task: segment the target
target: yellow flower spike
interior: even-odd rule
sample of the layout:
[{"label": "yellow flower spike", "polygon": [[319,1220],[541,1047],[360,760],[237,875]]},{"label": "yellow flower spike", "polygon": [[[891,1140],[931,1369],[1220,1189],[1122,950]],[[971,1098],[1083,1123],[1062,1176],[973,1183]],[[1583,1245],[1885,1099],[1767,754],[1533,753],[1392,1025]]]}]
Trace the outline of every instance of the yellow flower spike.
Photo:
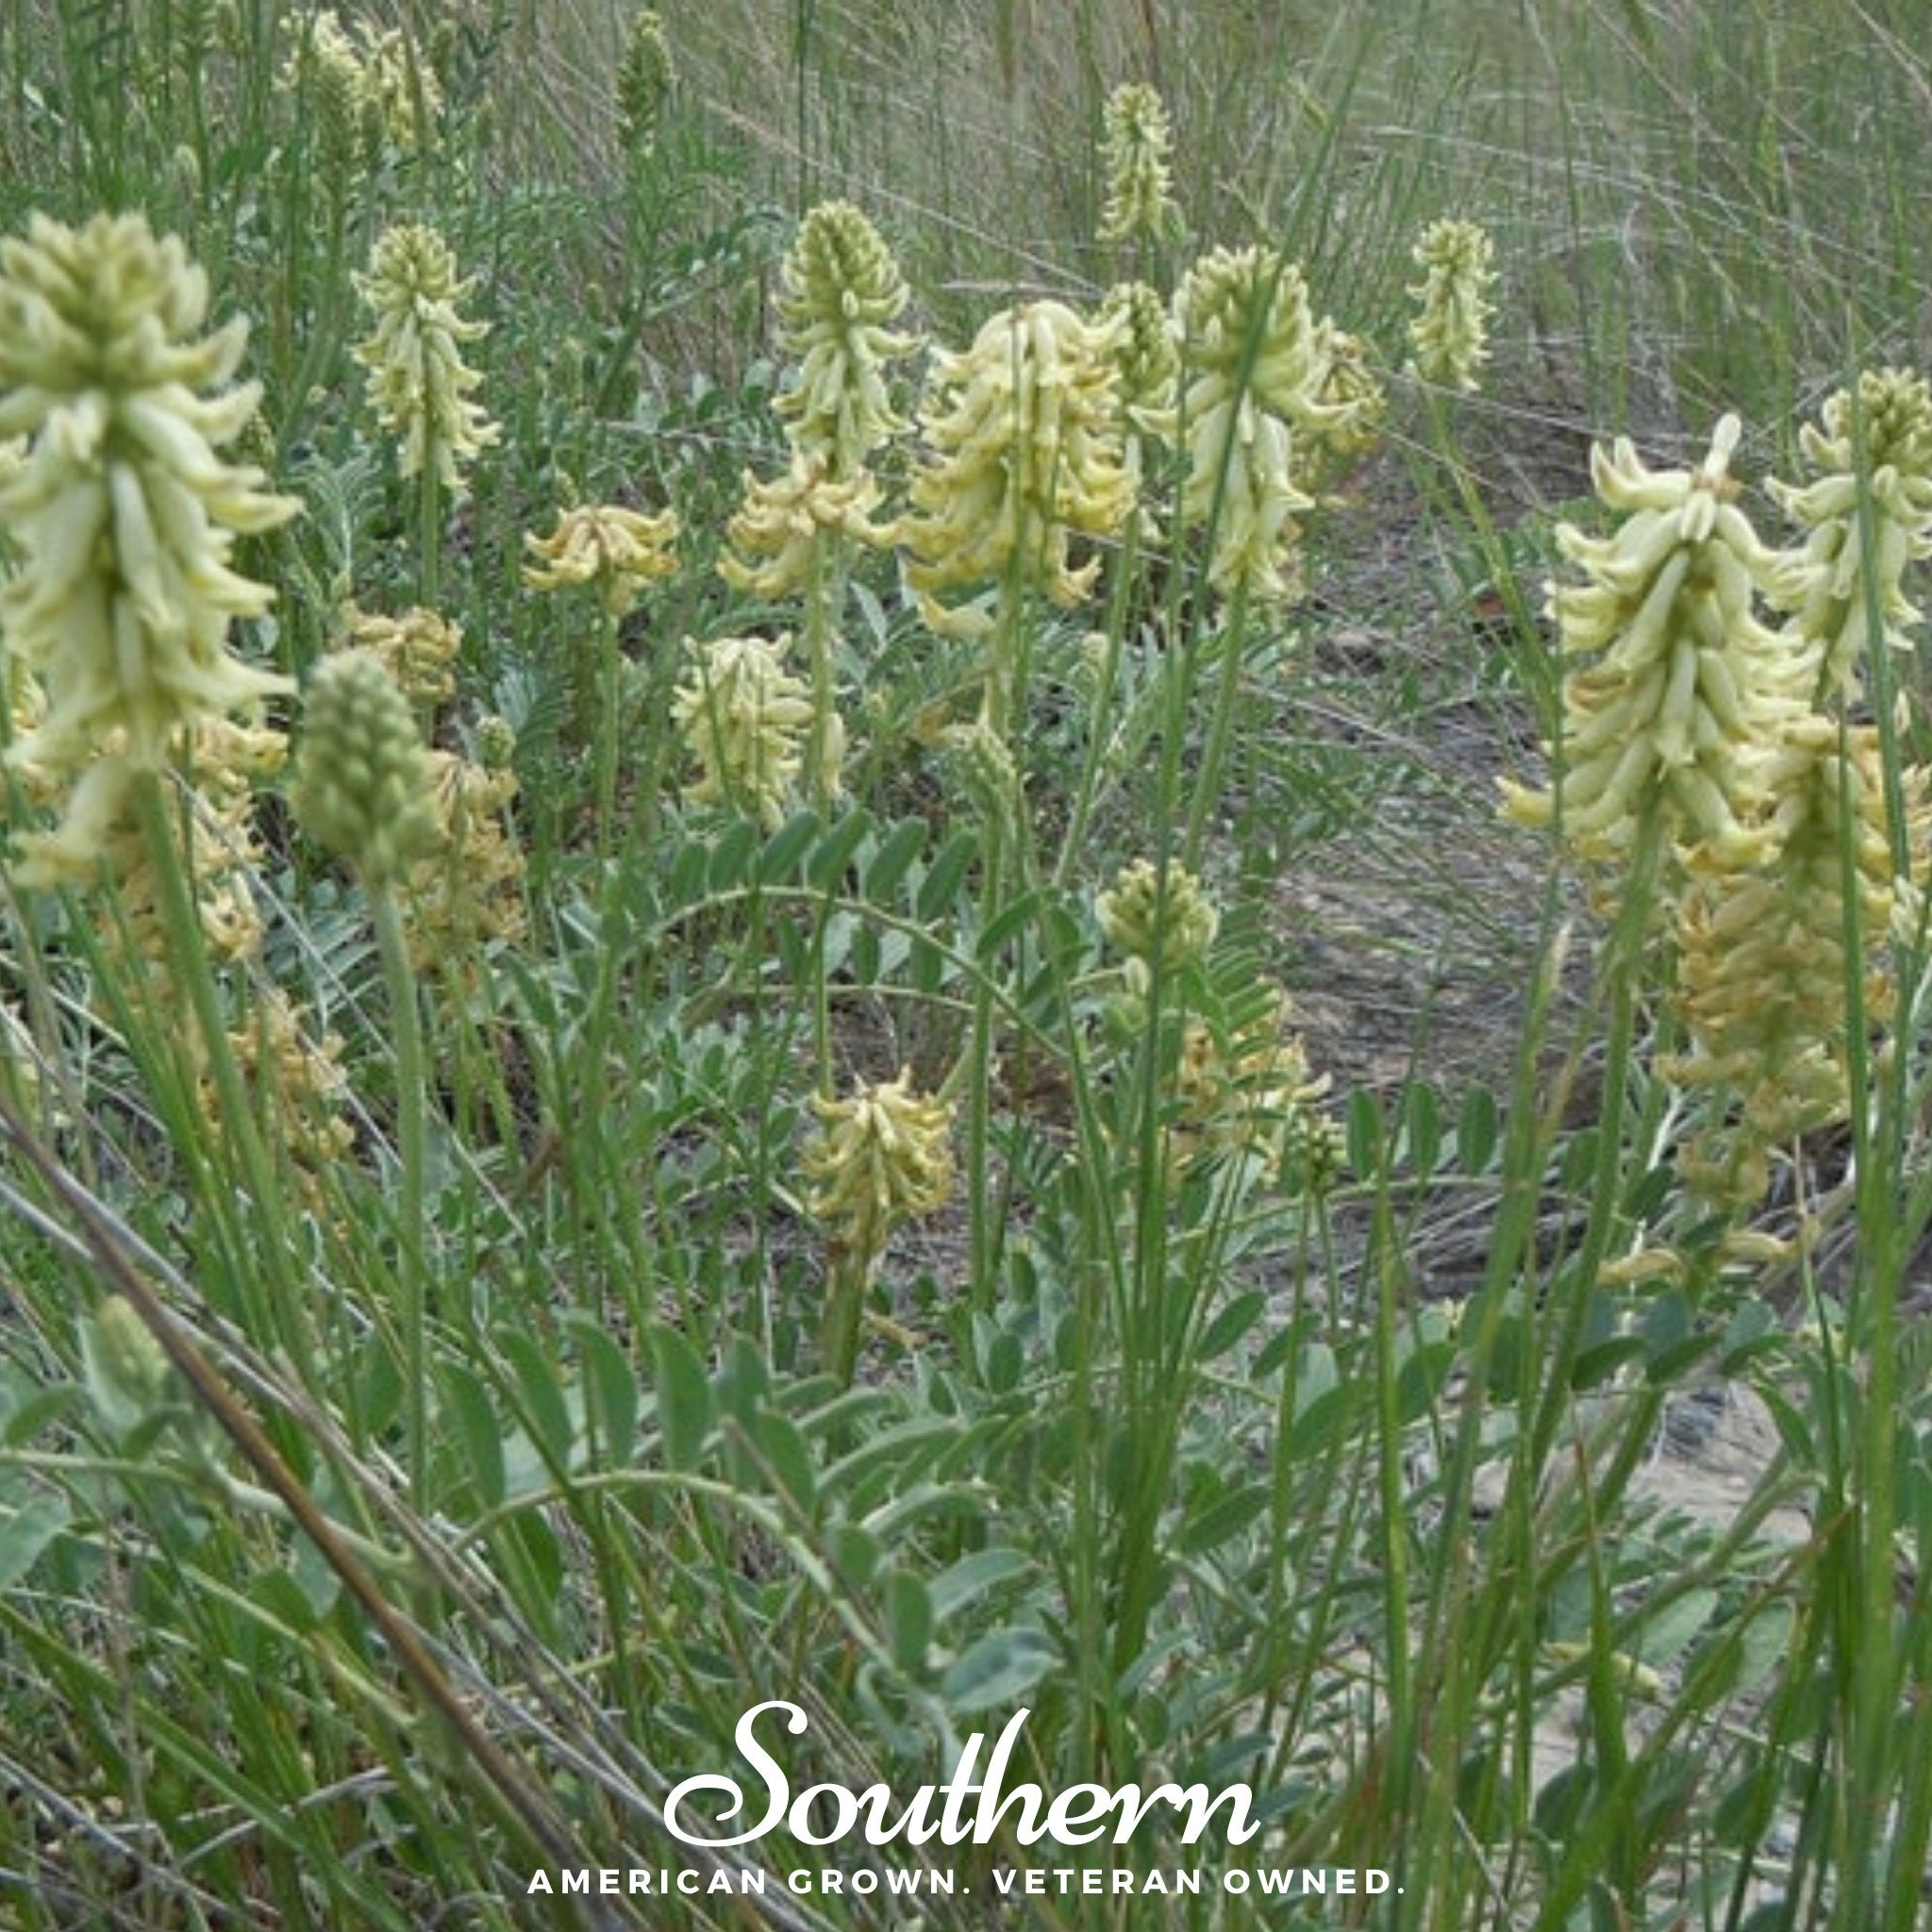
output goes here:
[{"label": "yellow flower spike", "polygon": [[525,547],[539,561],[523,567],[525,583],[541,590],[595,583],[600,589],[605,610],[612,619],[621,619],[634,608],[645,585],[674,576],[679,567],[674,545],[680,527],[675,510],[667,509],[654,516],[615,506],[583,506],[560,514],[557,529],[546,539],[526,535]]},{"label": "yellow flower spike", "polygon": [[844,1258],[867,1273],[882,1254],[891,1233],[906,1222],[936,1212],[950,1196],[955,1179],[949,1142],[953,1110],[947,1103],[916,1093],[908,1069],[893,1081],[863,1086],[850,1099],[814,1101],[822,1127],[801,1158],[808,1184],[806,1207]]},{"label": "yellow flower spike", "polygon": [[39,721],[9,748],[8,759],[49,784],[80,775],[64,824],[25,868],[26,882],[87,874],[122,809],[134,772],[162,768],[178,733],[200,719],[251,708],[291,688],[289,679],[244,665],[225,649],[231,621],[265,612],[275,593],[229,568],[235,538],[276,527],[297,511],[293,500],[266,492],[261,472],[223,462],[215,451],[242,433],[257,408],[258,386],[233,382],[247,333],[240,318],[205,336],[208,283],[175,239],[157,240],[141,217],[97,217],[78,231],[36,215],[25,237],[0,242],[0,437],[25,436],[28,452],[0,489],[0,509],[21,561],[0,591],[0,625],[11,661],[38,686]]},{"label": "yellow flower spike", "polygon": [[778,308],[782,346],[799,368],[795,382],[776,400],[794,449],[802,458],[822,461],[826,476],[842,481],[858,476],[874,450],[908,426],[892,408],[884,367],[912,353],[918,339],[891,328],[908,306],[908,291],[891,253],[865,213],[848,202],[832,200],[809,210],[782,266]]},{"label": "yellow flower spike", "polygon": [[[1780,506],[1808,531],[1804,556],[1814,573],[1792,626],[1817,660],[1824,687],[1849,703],[1862,692],[1861,668],[1871,655],[1870,615],[1875,605],[1884,643],[1899,651],[1912,648],[1908,632],[1923,620],[1902,587],[1907,567],[1932,555],[1932,391],[1923,376],[1891,367],[1860,375],[1856,397],[1841,390],[1824,404],[1822,424],[1803,426],[1800,444],[1816,478],[1803,487],[1773,481],[1767,487]],[[1870,505],[1873,582],[1866,584],[1866,541],[1860,529],[1861,499]]]},{"label": "yellow flower spike", "polygon": [[774,640],[752,637],[728,638],[687,646],[691,661],[688,678],[673,692],[672,717],[700,766],[699,776],[685,789],[690,802],[753,809],[772,828],[784,822],[802,767],[803,739],[814,717],[806,683],[784,668],[784,657],[791,641],[789,635]]},{"label": "yellow flower spike", "polygon": [[[1069,546],[1075,537],[1104,538],[1119,529],[1133,508],[1133,480],[1126,467],[1113,348],[1120,324],[1090,325],[1060,302],[1040,301],[999,312],[985,324],[967,352],[939,356],[920,422],[929,449],[909,485],[912,508],[895,527],[909,555],[905,575],[928,623],[941,633],[983,638],[994,625],[988,603],[1016,572],[1058,604],[1071,608],[1091,593],[1099,559],[1073,566]],[[962,590],[982,594],[960,606],[941,602],[940,594]]]},{"label": "yellow flower spike", "polygon": [[1170,972],[1205,958],[1219,928],[1219,911],[1195,875],[1177,864],[1167,868],[1164,897],[1159,871],[1151,860],[1138,859],[1121,870],[1113,888],[1097,895],[1096,913],[1107,941],[1131,958],[1159,964]]},{"label": "yellow flower spike", "polygon": [[[1884,1024],[1896,1003],[1884,958],[1916,887],[1894,872],[1881,744],[1875,727],[1857,727],[1841,740],[1837,722],[1811,715],[1790,726],[1764,769],[1774,862],[1744,871],[1706,860],[1695,865],[1681,903],[1679,990],[1674,1002],[1685,1024],[1690,1048],[1659,1064],[1659,1072],[1678,1086],[1724,1091],[1740,1109],[1732,1151],[1763,1149],[1845,1118],[1850,1107],[1846,932],[1855,924],[1866,975],[1860,1004],[1868,1024]],[[1932,820],[1923,772],[1904,774],[1907,844],[1919,852]],[[1854,900],[1847,908],[1842,851],[1849,841]]]},{"label": "yellow flower spike", "polygon": [[408,868],[404,886],[410,914],[409,943],[412,965],[427,977],[460,974],[475,959],[477,948],[491,941],[519,939],[527,929],[527,914],[522,892],[525,857],[506,824],[506,815],[518,791],[518,780],[508,769],[488,767],[441,749],[428,753],[431,800],[438,832],[433,851]]},{"label": "yellow flower spike", "polygon": [[1478,372],[1487,358],[1487,325],[1494,311],[1487,297],[1495,281],[1492,242],[1482,227],[1471,222],[1446,219],[1432,223],[1416,243],[1411,256],[1424,280],[1408,291],[1420,306],[1409,330],[1416,373],[1425,381],[1466,393],[1476,389]]},{"label": "yellow flower spike", "polygon": [[[1727,468],[1741,430],[1736,416],[1720,422],[1706,463],[1691,471],[1650,471],[1626,441],[1592,453],[1592,475],[1601,499],[1626,517],[1615,535],[1598,540],[1559,525],[1557,545],[1586,580],[1555,588],[1551,601],[1566,655],[1591,658],[1564,679],[1561,736],[1564,834],[1586,859],[1614,863],[1630,851],[1639,821],[1654,795],[1661,801],[1673,840],[1684,844],[1707,841],[1723,864],[1745,864],[1772,850],[1775,836],[1759,810],[1766,799],[1765,761],[1788,726],[1806,714],[1802,659],[1758,617],[1755,600],[1787,608],[1801,592],[1805,573],[1759,541],[1737,502]],[[1521,824],[1550,824],[1556,803],[1550,794],[1506,785],[1506,814]]]},{"label": "yellow flower spike", "polygon": [[784,475],[765,481],[745,475],[746,500],[727,525],[728,551],[719,558],[719,574],[733,587],[768,602],[802,593],[809,586],[821,536],[841,537],[869,546],[882,542],[888,533],[869,520],[881,500],[878,486],[869,473],[861,471],[843,481],[832,480],[822,458],[795,455]]},{"label": "yellow flower spike", "polygon": [[336,193],[368,162],[364,111],[371,99],[365,63],[332,8],[321,8],[306,16],[290,16],[282,28],[296,41],[277,77],[277,89],[299,99],[302,110],[315,129],[323,181]]},{"label": "yellow flower spike", "polygon": [[1173,1124],[1168,1136],[1169,1151],[1177,1172],[1209,1157],[1259,1152],[1278,1161],[1293,1156],[1332,1174],[1327,1141],[1314,1105],[1329,1091],[1329,1078],[1311,1074],[1302,1039],[1287,1029],[1293,1008],[1289,996],[1277,988],[1222,1032],[1200,1019],[1188,1023],[1172,1085]]},{"label": "yellow flower spike", "polygon": [[[239,1068],[251,1092],[258,1096],[272,1141],[286,1150],[297,1166],[312,1173],[324,1170],[352,1153],[356,1136],[344,1115],[352,1090],[341,1061],[343,1043],[339,1034],[313,1035],[303,1008],[275,987],[260,990],[250,1003],[245,1024],[228,1037]],[[204,1081],[200,1098],[211,1121],[219,1121],[219,1097],[211,1081]]]},{"label": "yellow flower spike", "polygon": [[1183,525],[1215,525],[1208,579],[1224,596],[1241,588],[1263,605],[1291,604],[1300,593],[1298,518],[1316,506],[1298,479],[1296,437],[1315,438],[1348,419],[1348,410],[1324,399],[1333,367],[1335,332],[1315,324],[1301,270],[1271,251],[1253,246],[1240,250],[1217,249],[1196,262],[1183,280],[1174,303],[1185,386],[1179,413],[1189,465],[1180,501]]},{"label": "yellow flower spike", "polygon": [[330,646],[332,650],[364,648],[375,652],[410,706],[428,711],[453,698],[457,688],[456,668],[463,642],[461,627],[432,610],[417,606],[394,617],[367,612],[351,604],[344,612],[345,635]]},{"label": "yellow flower spike", "polygon": [[1144,84],[1131,83],[1115,88],[1103,111],[1105,163],[1108,187],[1099,232],[1102,241],[1159,241],[1174,235],[1179,228],[1179,211],[1172,198],[1171,157],[1173,142],[1167,110],[1157,90]]},{"label": "yellow flower spike", "polygon": [[383,425],[402,439],[401,474],[407,480],[431,466],[444,489],[461,488],[461,467],[498,439],[499,430],[472,397],[482,378],[463,361],[460,345],[488,334],[487,325],[461,318],[456,306],[475,284],[458,278],[448,243],[430,227],[412,225],[389,229],[376,242],[369,272],[354,279],[375,317],[375,330],[352,353],[366,371],[371,400]]},{"label": "yellow flower spike", "polygon": [[403,155],[417,155],[433,142],[444,105],[435,72],[413,40],[401,29],[364,29],[363,75],[365,121],[373,123],[387,146]]}]

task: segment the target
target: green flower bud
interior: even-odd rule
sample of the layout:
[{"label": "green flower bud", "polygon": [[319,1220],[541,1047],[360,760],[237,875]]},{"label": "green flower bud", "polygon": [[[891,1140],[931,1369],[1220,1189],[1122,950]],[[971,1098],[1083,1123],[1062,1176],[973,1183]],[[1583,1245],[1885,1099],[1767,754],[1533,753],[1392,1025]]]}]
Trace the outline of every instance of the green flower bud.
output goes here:
[{"label": "green flower bud", "polygon": [[619,121],[625,151],[633,160],[641,159],[655,151],[663,109],[676,79],[675,67],[658,12],[646,8],[634,15],[619,67],[616,89]]},{"label": "green flower bud", "polygon": [[438,825],[429,765],[407,701],[375,651],[358,647],[326,656],[308,683],[294,783],[289,797],[299,824],[320,844],[350,864],[371,890],[385,890],[401,878],[411,860],[434,847]]}]

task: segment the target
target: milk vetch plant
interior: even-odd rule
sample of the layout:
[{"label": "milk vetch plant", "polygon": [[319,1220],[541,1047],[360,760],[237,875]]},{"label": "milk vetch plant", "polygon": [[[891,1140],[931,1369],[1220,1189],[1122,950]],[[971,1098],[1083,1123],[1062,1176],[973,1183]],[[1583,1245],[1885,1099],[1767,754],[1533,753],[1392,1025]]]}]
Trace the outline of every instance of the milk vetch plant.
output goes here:
[{"label": "milk vetch plant", "polygon": [[1420,306],[1409,330],[1416,373],[1424,381],[1464,393],[1476,390],[1480,369],[1488,358],[1487,329],[1494,311],[1488,295],[1494,283],[1493,243],[1480,225],[1464,220],[1444,219],[1432,224],[1415,243],[1412,258],[1424,278],[1408,291]]},{"label": "milk vetch plant", "polygon": [[1099,232],[1102,241],[1155,242],[1172,237],[1179,227],[1179,211],[1172,197],[1171,156],[1173,143],[1168,113],[1158,91],[1143,83],[1127,83],[1114,90],[1104,108],[1104,158],[1108,186]]},{"label": "milk vetch plant", "polygon": [[30,843],[29,878],[86,876],[137,773],[160,771],[186,726],[253,707],[291,688],[287,678],[245,665],[226,649],[232,620],[264,613],[274,592],[230,567],[236,538],[275,528],[296,512],[293,500],[268,492],[260,471],[225,462],[215,452],[241,434],[257,411],[258,387],[234,383],[247,330],[240,317],[204,336],[208,285],[175,239],[157,240],[140,216],[97,217],[77,231],[36,215],[26,236],[0,242],[0,435],[29,438],[25,462],[0,489],[0,506],[21,561],[0,593],[0,627],[8,654],[44,691],[44,711],[8,758],[58,779],[78,778],[59,831]]},{"label": "milk vetch plant", "polygon": [[1788,607],[1802,590],[1803,571],[1761,542],[1740,506],[1729,467],[1741,429],[1735,416],[1718,425],[1707,458],[1693,470],[1651,471],[1627,441],[1592,451],[1592,474],[1600,497],[1625,519],[1612,536],[1592,539],[1568,524],[1557,526],[1563,557],[1584,572],[1585,582],[1558,585],[1550,599],[1566,657],[1583,659],[1563,680],[1557,791],[1506,786],[1508,814],[1520,824],[1548,824],[1560,806],[1562,835],[1587,861],[1614,864],[1629,855],[1644,814],[1659,810],[1672,841],[1706,845],[1716,859],[1736,865],[1764,857],[1774,839],[1765,816],[1769,758],[1788,724],[1806,713],[1803,657],[1759,615],[1758,600]]}]

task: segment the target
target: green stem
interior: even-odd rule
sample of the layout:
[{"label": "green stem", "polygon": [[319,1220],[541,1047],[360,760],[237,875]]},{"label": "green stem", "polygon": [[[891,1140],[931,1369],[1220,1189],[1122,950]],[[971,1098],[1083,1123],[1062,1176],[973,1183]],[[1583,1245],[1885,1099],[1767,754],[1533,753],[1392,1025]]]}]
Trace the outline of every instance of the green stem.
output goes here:
[{"label": "green stem", "polygon": [[1230,749],[1238,707],[1249,607],[1249,591],[1244,580],[1238,583],[1229,605],[1222,637],[1221,681],[1202,762],[1195,780],[1185,824],[1182,861],[1190,871],[1199,872],[1208,825]]},{"label": "green stem", "polygon": [[370,908],[390,1002],[394,1041],[397,1104],[397,1142],[400,1173],[398,1279],[408,1441],[408,1466],[412,1505],[421,1509],[426,1490],[427,1442],[426,1333],[429,1274],[425,1188],[426,1139],[425,1060],[415,975],[409,960],[396,901],[386,886],[369,888]]},{"label": "green stem", "polygon": [[433,438],[426,441],[419,484],[419,597],[425,608],[438,610],[441,592],[441,555],[442,528],[437,446]]}]

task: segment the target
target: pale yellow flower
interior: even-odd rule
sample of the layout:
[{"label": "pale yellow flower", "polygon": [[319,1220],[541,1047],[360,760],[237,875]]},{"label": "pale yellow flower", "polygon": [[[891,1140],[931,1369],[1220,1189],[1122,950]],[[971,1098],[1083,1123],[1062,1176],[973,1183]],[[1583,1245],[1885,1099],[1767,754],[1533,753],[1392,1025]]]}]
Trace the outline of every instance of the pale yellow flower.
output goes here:
[{"label": "pale yellow flower", "polygon": [[870,474],[862,471],[841,482],[828,476],[822,459],[794,456],[785,474],[762,482],[747,474],[745,500],[727,526],[728,551],[719,558],[719,574],[733,587],[770,602],[800,593],[808,588],[824,537],[836,537],[865,544],[878,543],[886,534],[869,520],[880,500],[879,488]]},{"label": "pale yellow flower", "polygon": [[0,490],[0,508],[21,560],[0,592],[0,630],[11,659],[38,681],[45,710],[9,758],[55,777],[82,774],[58,841],[77,858],[117,815],[133,771],[162,767],[178,731],[202,718],[245,708],[291,688],[289,679],[244,665],[225,649],[231,621],[265,612],[274,592],[229,567],[236,537],[273,529],[296,512],[294,501],[267,492],[260,471],[226,464],[214,452],[241,434],[257,410],[258,386],[233,383],[247,332],[240,318],[204,336],[208,284],[175,240],[157,241],[141,217],[98,217],[77,231],[36,215],[25,237],[0,242],[0,437],[27,436],[28,456]]},{"label": "pale yellow flower", "polygon": [[1112,888],[1097,895],[1096,912],[1104,935],[1120,951],[1150,965],[1158,961],[1169,972],[1205,958],[1219,927],[1219,911],[1194,874],[1176,863],[1166,868],[1165,878],[1152,861],[1140,858],[1121,870]]},{"label": "pale yellow flower", "polygon": [[804,735],[813,722],[813,708],[805,683],[784,667],[790,638],[739,637],[689,645],[690,670],[672,698],[672,717],[699,765],[699,775],[685,790],[691,802],[752,809],[774,828],[782,822],[792,799],[801,768]]},{"label": "pale yellow flower", "polygon": [[619,66],[616,88],[620,129],[626,154],[635,160],[647,157],[656,150],[662,113],[676,78],[675,66],[658,10],[643,8],[633,16]]},{"label": "pale yellow flower", "polygon": [[[1885,369],[1861,375],[1856,395],[1840,391],[1824,405],[1822,425],[1805,425],[1800,444],[1816,478],[1802,488],[1774,481],[1768,486],[1774,499],[1808,531],[1804,558],[1814,573],[1792,624],[1818,663],[1826,690],[1853,700],[1862,691],[1862,671],[1872,653],[1871,614],[1876,608],[1883,641],[1894,650],[1907,651],[1921,614],[1907,596],[1903,584],[1908,565],[1932,555],[1932,392],[1924,377],[1901,369]],[[1871,579],[1866,576],[1867,540],[1861,525],[1861,503],[1869,512]]]},{"label": "pale yellow flower", "polygon": [[[896,526],[909,556],[906,575],[929,624],[943,633],[982,637],[993,627],[990,601],[1013,575],[1067,608],[1090,595],[1099,565],[1096,557],[1075,567],[1069,553],[1074,539],[1107,537],[1119,529],[1133,507],[1132,481],[1125,465],[1117,375],[1110,354],[1119,324],[1090,325],[1062,304],[1048,299],[1002,311],[987,322],[967,352],[938,357],[921,422],[929,451],[909,486],[913,509]],[[940,592],[979,593],[962,605],[941,604]]]},{"label": "pale yellow flower", "polygon": [[779,397],[775,407],[787,422],[793,449],[803,458],[821,462],[827,476],[840,482],[858,476],[874,450],[907,426],[892,407],[885,366],[912,353],[917,338],[891,328],[908,305],[908,290],[890,250],[865,213],[850,203],[832,200],[809,210],[782,266],[778,306],[783,348],[798,366],[795,379]]},{"label": "pale yellow flower", "polygon": [[[1740,507],[1727,470],[1741,429],[1736,417],[1720,422],[1705,463],[1690,471],[1650,471],[1626,441],[1591,454],[1598,495],[1626,519],[1612,536],[1597,539],[1559,525],[1557,543],[1586,580],[1556,588],[1551,600],[1566,655],[1591,659],[1564,679],[1561,739],[1563,834],[1587,859],[1613,860],[1628,853],[1641,816],[1655,801],[1678,842],[1705,842],[1727,864],[1763,856],[1771,837],[1759,811],[1766,799],[1766,759],[1787,727],[1805,714],[1802,657],[1758,615],[1757,599],[1788,606],[1802,590],[1804,571],[1759,541]],[[1508,816],[1524,824],[1551,823],[1555,795],[1507,785]]]},{"label": "pale yellow flower", "polygon": [[487,335],[487,325],[461,318],[456,306],[475,284],[457,276],[454,257],[442,238],[425,225],[391,227],[377,242],[368,274],[356,276],[356,284],[375,316],[375,331],[353,351],[367,374],[371,400],[386,428],[402,438],[401,475],[408,479],[429,467],[449,491],[461,488],[461,468],[499,437],[498,428],[472,398],[482,378],[463,361],[460,345]]},{"label": "pale yellow flower", "polygon": [[1467,221],[1444,219],[1432,223],[1416,243],[1411,258],[1424,273],[1424,281],[1408,290],[1420,308],[1409,328],[1417,374],[1425,381],[1462,391],[1474,391],[1480,368],[1487,359],[1487,325],[1494,310],[1487,296],[1494,284],[1493,243],[1481,226]]},{"label": "pale yellow flower", "polygon": [[619,620],[634,608],[644,586],[675,575],[678,566],[674,545],[680,525],[675,510],[667,509],[654,516],[618,506],[582,506],[560,514],[557,529],[547,540],[527,534],[525,546],[539,562],[524,566],[524,582],[539,590],[596,583],[608,616]]},{"label": "pale yellow flower", "polygon": [[1346,408],[1324,398],[1334,362],[1335,334],[1315,324],[1301,270],[1269,250],[1215,250],[1192,265],[1175,296],[1175,320],[1181,342],[1183,394],[1179,411],[1189,465],[1182,491],[1181,517],[1184,526],[1213,526],[1208,581],[1225,595],[1241,590],[1263,604],[1289,604],[1300,594],[1299,518],[1316,505],[1300,482],[1296,438],[1323,435],[1347,417]]},{"label": "pale yellow flower", "polygon": [[843,1258],[868,1273],[897,1226],[938,1210],[951,1195],[955,1176],[949,1143],[953,1111],[947,1103],[917,1093],[908,1069],[893,1081],[861,1087],[849,1100],[814,1102],[822,1128],[803,1156],[802,1166],[808,1180],[807,1207]]},{"label": "pale yellow flower", "polygon": [[1158,92],[1148,85],[1130,83],[1115,88],[1103,109],[1105,162],[1108,187],[1099,232],[1103,241],[1160,240],[1174,233],[1179,224],[1178,210],[1172,199],[1170,159],[1173,142],[1167,111]]}]

